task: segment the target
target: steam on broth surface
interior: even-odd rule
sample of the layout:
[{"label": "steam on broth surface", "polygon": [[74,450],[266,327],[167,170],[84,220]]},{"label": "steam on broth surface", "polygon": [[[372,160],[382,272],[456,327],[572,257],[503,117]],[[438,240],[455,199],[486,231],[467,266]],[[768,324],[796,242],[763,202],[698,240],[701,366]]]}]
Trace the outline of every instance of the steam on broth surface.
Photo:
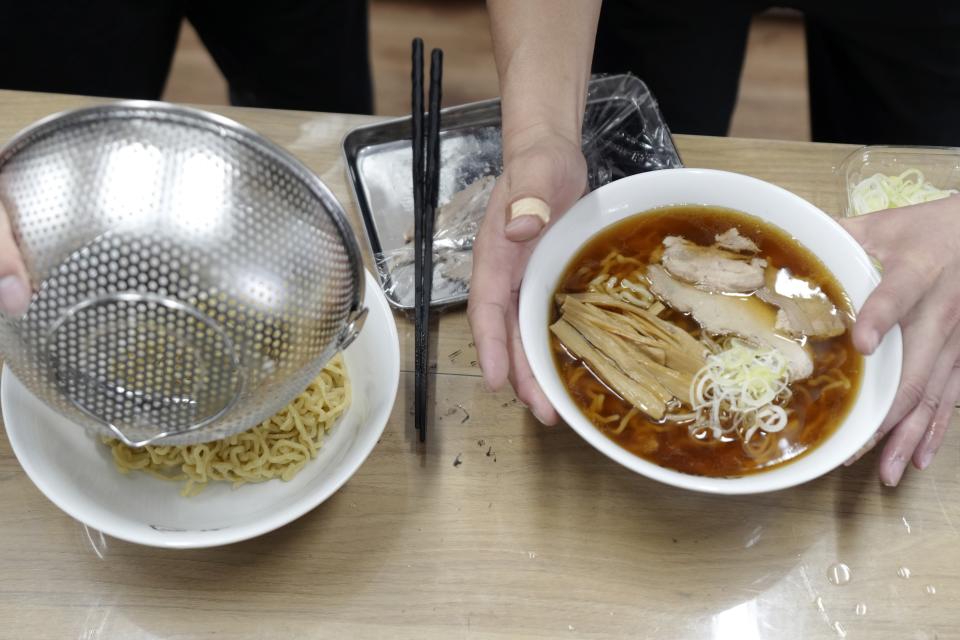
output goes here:
[{"label": "steam on broth surface", "polygon": [[745,475],[796,459],[825,440],[845,418],[858,392],[863,360],[850,341],[853,309],[840,284],[811,252],[778,228],[747,214],[717,207],[672,206],[624,220],[590,239],[569,265],[556,292],[550,339],[559,373],[575,403],[602,432],[628,450],[659,465],[692,474],[719,477]]}]

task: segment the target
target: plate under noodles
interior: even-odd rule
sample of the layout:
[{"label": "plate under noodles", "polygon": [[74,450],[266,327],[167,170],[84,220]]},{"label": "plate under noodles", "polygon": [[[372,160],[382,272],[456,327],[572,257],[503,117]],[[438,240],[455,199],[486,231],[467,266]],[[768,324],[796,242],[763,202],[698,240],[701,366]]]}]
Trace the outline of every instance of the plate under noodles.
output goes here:
[{"label": "plate under noodles", "polygon": [[248,483],[256,483],[278,478],[288,482],[311,460],[315,458],[326,434],[346,411],[351,401],[351,387],[342,354],[337,354],[303,392],[275,416],[246,431],[218,441],[180,446],[149,445],[135,450],[110,437],[102,439],[111,449],[114,462],[119,472],[142,471],[163,479],[185,482],[180,493],[185,496],[195,496],[212,481],[231,482],[235,487]]}]

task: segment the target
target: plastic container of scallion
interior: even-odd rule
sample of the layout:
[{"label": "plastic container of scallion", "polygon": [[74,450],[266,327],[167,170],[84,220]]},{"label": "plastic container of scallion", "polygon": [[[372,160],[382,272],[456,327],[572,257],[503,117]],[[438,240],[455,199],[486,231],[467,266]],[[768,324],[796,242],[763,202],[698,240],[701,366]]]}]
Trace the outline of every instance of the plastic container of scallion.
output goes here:
[{"label": "plastic container of scallion", "polygon": [[960,192],[960,148],[951,147],[897,146],[864,146],[850,154],[837,168],[838,177],[846,194],[843,215],[849,217],[886,209],[933,200]]}]

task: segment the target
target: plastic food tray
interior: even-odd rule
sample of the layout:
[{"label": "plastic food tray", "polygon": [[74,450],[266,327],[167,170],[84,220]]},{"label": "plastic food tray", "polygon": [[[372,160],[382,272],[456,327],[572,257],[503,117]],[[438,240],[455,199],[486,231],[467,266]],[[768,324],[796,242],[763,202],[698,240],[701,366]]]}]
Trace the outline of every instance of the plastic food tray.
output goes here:
[{"label": "plastic food tray", "polygon": [[854,187],[863,180],[877,173],[888,175],[898,175],[909,169],[919,169],[928,181],[940,189],[960,189],[960,148],[949,147],[899,146],[885,146],[875,145],[862,147],[849,155],[837,168],[836,172],[845,196],[843,214],[846,218],[854,216],[851,198]]}]

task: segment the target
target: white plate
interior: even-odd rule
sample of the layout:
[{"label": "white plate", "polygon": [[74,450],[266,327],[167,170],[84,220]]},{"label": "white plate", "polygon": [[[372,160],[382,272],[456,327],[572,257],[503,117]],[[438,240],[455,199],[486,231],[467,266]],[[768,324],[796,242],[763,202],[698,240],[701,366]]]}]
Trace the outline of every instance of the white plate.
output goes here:
[{"label": "white plate", "polygon": [[233,488],[228,483],[213,483],[197,496],[186,498],[180,495],[181,484],[157,479],[142,473],[121,474],[115,469],[109,449],[83,429],[53,411],[26,390],[8,368],[4,367],[0,397],[7,435],[20,464],[37,487],[57,506],[74,518],[113,537],[145,545],[174,548],[192,548],[224,545],[257,536],[289,523],[322,503],[348,480],[369,455],[383,431],[392,410],[399,383],[399,342],[393,315],[375,279],[367,273],[365,304],[370,311],[362,332],[344,354],[353,389],[353,400],[347,412],[328,434],[319,453],[291,482],[277,480]]},{"label": "white plate", "polygon": [[831,471],[860,449],[876,430],[890,407],[899,382],[902,357],[900,326],[892,328],[873,355],[865,359],[860,393],[847,418],[827,440],[801,458],[775,468],[738,478],[717,478],[689,475],[659,466],[628,451],[600,432],[573,402],[557,372],[550,347],[548,325],[553,295],[568,262],[586,241],[601,230],[621,220],[656,207],[680,204],[702,204],[726,207],[755,215],[785,230],[820,258],[846,291],[858,311],[881,279],[867,255],[852,237],[831,217],[799,196],[779,187],[745,175],[705,169],[669,169],[631,176],[606,185],[582,198],[546,232],[530,258],[522,283],[519,304],[520,328],[523,347],[538,383],[563,419],[595,448],[627,468],[667,484],[710,493],[743,494],[777,490],[803,483]]}]

